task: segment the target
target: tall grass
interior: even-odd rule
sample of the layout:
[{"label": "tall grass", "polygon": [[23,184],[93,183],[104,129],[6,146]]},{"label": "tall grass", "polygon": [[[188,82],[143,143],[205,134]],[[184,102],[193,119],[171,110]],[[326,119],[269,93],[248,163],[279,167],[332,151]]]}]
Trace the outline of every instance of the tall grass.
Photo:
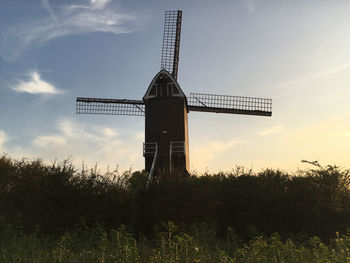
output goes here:
[{"label": "tall grass", "polygon": [[323,243],[319,238],[315,237],[301,243],[297,243],[289,239],[282,241],[278,234],[274,234],[267,238],[257,236],[245,244],[234,232],[228,231],[225,239],[217,239],[210,230],[205,228],[197,229],[197,232],[192,234],[176,231],[176,226],[170,221],[163,230],[154,239],[149,240],[141,236],[136,239],[123,225],[117,230],[106,230],[99,228],[71,231],[65,233],[57,237],[23,233],[10,225],[2,225],[0,236],[0,262],[4,263],[23,262],[64,263],[115,262],[148,262],[152,263],[177,262],[219,262],[252,263],[259,262],[263,263],[270,262],[298,262],[302,263],[311,262],[350,262],[350,235],[337,236],[328,244]]}]

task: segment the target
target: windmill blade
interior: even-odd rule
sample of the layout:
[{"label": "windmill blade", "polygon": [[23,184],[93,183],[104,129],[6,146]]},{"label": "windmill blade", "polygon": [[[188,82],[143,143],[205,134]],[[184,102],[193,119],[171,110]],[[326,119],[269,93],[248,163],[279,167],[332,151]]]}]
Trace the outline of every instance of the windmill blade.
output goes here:
[{"label": "windmill blade", "polygon": [[249,115],[268,116],[272,116],[272,99],[262,98],[247,97],[220,95],[210,94],[190,93],[190,97],[187,97],[188,106],[188,110],[191,111],[212,112],[219,113],[240,114]]},{"label": "windmill blade", "polygon": [[178,67],[179,55],[180,41],[181,27],[182,15],[182,11],[178,10],[174,11],[165,11],[165,18],[163,38],[162,52],[161,63],[161,68],[166,70],[172,74],[175,79],[177,79]]},{"label": "windmill blade", "polygon": [[141,116],[145,116],[145,106],[143,101],[141,100],[114,99],[94,98],[86,98],[78,97],[76,101],[76,114],[90,114],[113,115],[118,115]]}]

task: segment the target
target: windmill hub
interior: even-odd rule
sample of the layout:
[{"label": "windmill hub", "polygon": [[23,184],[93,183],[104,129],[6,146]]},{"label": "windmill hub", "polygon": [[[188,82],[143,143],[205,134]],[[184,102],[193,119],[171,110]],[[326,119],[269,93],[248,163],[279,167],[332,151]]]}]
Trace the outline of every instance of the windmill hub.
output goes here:
[{"label": "windmill hub", "polygon": [[272,99],[261,98],[194,93],[190,93],[190,96],[186,96],[177,81],[182,13],[182,11],[165,11],[165,17],[161,63],[161,70],[152,80],[142,100],[88,98],[78,97],[77,99],[76,110],[77,114],[97,114],[120,115],[145,116],[145,141],[143,145],[143,155],[145,158],[145,168],[150,174],[149,181],[157,171],[169,172],[175,170],[189,172],[188,112],[193,111],[238,114],[264,116],[272,116]]}]

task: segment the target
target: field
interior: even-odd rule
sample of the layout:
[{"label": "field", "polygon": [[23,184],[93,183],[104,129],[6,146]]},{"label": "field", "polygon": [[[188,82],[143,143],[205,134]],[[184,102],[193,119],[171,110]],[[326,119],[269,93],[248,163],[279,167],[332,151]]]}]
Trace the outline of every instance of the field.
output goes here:
[{"label": "field", "polygon": [[15,160],[7,156],[1,156],[0,164],[0,262],[278,262],[350,262],[350,236],[348,230],[350,226],[350,175],[349,170],[333,166],[322,166],[316,162],[310,163],[310,169],[291,174],[282,171],[267,169],[258,173],[238,167],[227,173],[181,176],[177,174],[168,175],[146,187],[147,174],[142,171],[133,173],[113,171],[102,175],[96,169],[76,169],[68,160],[61,163],[44,164],[39,160]]}]

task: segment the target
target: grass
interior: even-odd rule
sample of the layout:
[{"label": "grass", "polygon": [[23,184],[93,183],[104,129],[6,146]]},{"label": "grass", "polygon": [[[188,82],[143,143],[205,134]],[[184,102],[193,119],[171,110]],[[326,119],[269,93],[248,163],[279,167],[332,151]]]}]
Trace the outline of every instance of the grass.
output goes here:
[{"label": "grass", "polygon": [[82,263],[99,262],[104,263],[115,262],[175,262],[230,262],[241,263],[270,262],[350,262],[350,235],[337,236],[327,244],[323,243],[319,238],[315,237],[301,243],[294,242],[290,239],[282,241],[278,234],[274,234],[266,239],[258,235],[247,243],[243,243],[239,237],[232,231],[228,229],[226,239],[218,239],[212,231],[206,226],[196,227],[192,233],[177,232],[176,227],[171,221],[164,225],[164,229],[155,236],[153,240],[148,240],[142,236],[135,238],[123,225],[117,230],[104,230],[103,228],[83,229],[67,232],[57,237],[51,236],[41,236],[37,234],[23,234],[21,230],[4,223],[1,228],[0,245],[0,262],[4,263],[23,262]]}]

